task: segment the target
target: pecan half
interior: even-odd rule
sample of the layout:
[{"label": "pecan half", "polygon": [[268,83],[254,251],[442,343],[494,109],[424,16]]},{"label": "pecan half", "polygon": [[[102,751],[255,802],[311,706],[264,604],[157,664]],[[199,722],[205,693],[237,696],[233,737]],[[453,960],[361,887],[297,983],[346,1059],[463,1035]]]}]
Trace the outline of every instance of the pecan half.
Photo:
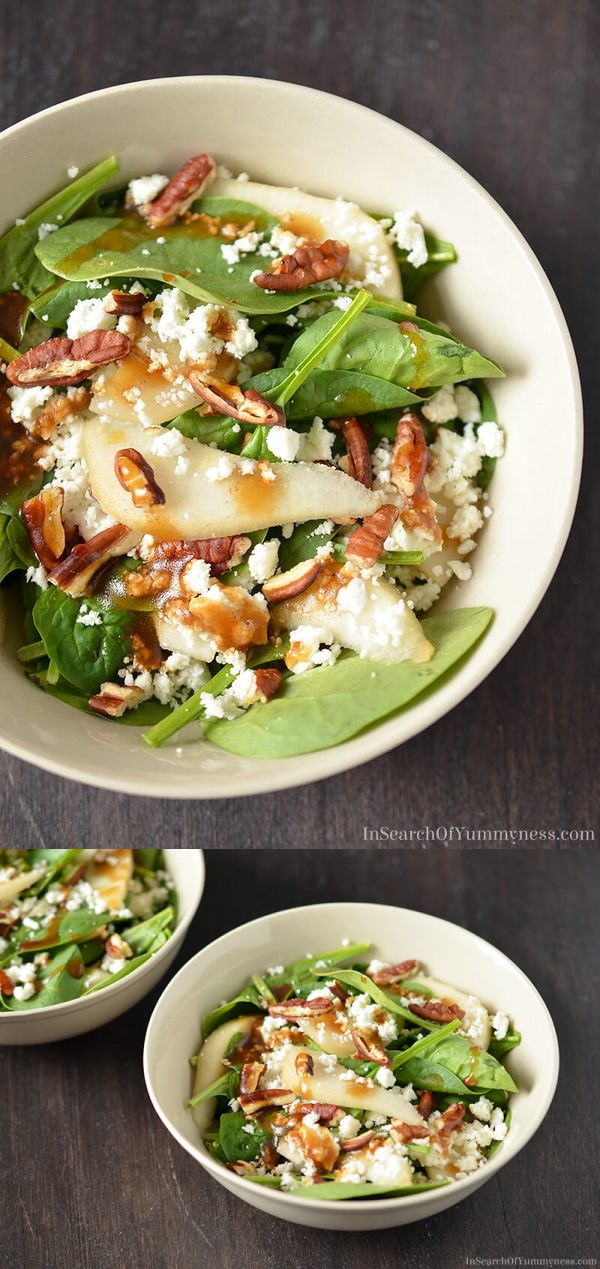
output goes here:
[{"label": "pecan half", "polygon": [[320,574],[322,567],[322,561],[312,558],[301,562],[286,572],[274,575],[263,584],[263,594],[269,603],[278,603],[296,596],[308,589]]},{"label": "pecan half", "polygon": [[348,999],[350,993],[336,980],[335,980],[330,984],[329,989],[333,995],[343,1003]]},{"label": "pecan half", "polygon": [[270,1106],[279,1106],[288,1104],[295,1100],[296,1094],[289,1090],[277,1088],[258,1090],[248,1094],[238,1093],[238,1100],[241,1107],[246,1115],[251,1115]]},{"label": "pecan half", "polygon": [[200,196],[208,184],[214,179],[216,168],[215,160],[208,153],[201,153],[189,159],[176,173],[155,200],[140,210],[150,226],[154,228],[162,228],[172,223],[185,212],[194,200]]},{"label": "pecan half", "polygon": [[255,274],[252,280],[261,289],[293,291],[300,290],[322,281],[339,276],[348,263],[349,249],[346,243],[329,239],[318,245],[301,246],[291,254],[285,255],[272,266],[272,271]]},{"label": "pecan half", "polygon": [[243,1065],[240,1076],[240,1092],[247,1094],[254,1093],[258,1086],[261,1077],[266,1069],[266,1065],[257,1061],[252,1061]]},{"label": "pecan half", "polygon": [[89,377],[96,368],[122,359],[127,356],[131,348],[131,341],[128,336],[117,331],[98,330],[89,332],[78,339],[72,340],[65,336],[54,337],[34,347],[9,363],[5,374],[12,384],[19,386],[65,386],[77,384]]},{"label": "pecan half", "polygon": [[364,429],[356,417],[351,417],[344,420],[333,420],[330,425],[340,432],[347,448],[350,468],[348,474],[368,488],[372,488],[373,478],[371,457],[367,440]]},{"label": "pecan half", "polygon": [[452,1103],[435,1122],[435,1129],[438,1135],[445,1137],[449,1137],[452,1132],[459,1128],[464,1118],[467,1109],[463,1103]]},{"label": "pecan half", "polygon": [[140,316],[144,307],[147,302],[147,298],[142,291],[136,292],[126,292],[117,290],[113,290],[104,298],[104,308],[107,313],[111,314],[127,316]]},{"label": "pecan half", "polygon": [[254,672],[259,696],[265,701],[272,699],[279,689],[283,677],[281,671],[274,668],[259,669],[254,670]]},{"label": "pecan half", "polygon": [[417,415],[411,412],[403,415],[398,422],[395,441],[392,469],[392,480],[403,494],[408,497],[417,492],[422,486],[428,464],[427,445],[422,425]]},{"label": "pecan half", "polygon": [[33,550],[46,570],[52,570],[65,550],[65,532],[61,514],[64,503],[64,490],[59,486],[47,486],[37,495],[23,503],[21,513]]},{"label": "pecan half", "polygon": [[209,414],[223,414],[250,425],[260,425],[264,426],[285,425],[285,412],[259,393],[250,388],[247,391],[216,376],[192,370],[189,375],[189,381],[197,395],[210,407]]},{"label": "pecan half", "polygon": [[393,984],[398,982],[405,978],[410,977],[419,969],[419,962],[416,960],[408,960],[380,970],[370,976],[375,985],[382,986]]},{"label": "pecan half", "polygon": [[106,529],[95,535],[86,542],[79,544],[49,572],[48,580],[73,597],[79,597],[85,593],[97,571],[113,557],[126,554],[140,539],[140,535],[131,531],[128,527],[118,524]]},{"label": "pecan half", "polygon": [[362,567],[370,567],[375,564],[383,553],[385,541],[399,516],[398,508],[391,504],[384,504],[375,512],[366,518],[360,526],[351,533],[346,546],[346,559]]},{"label": "pecan half", "polygon": [[418,1004],[411,1001],[408,1006],[409,1010],[414,1014],[419,1017],[430,1021],[442,1023],[448,1023],[457,1018],[461,1020],[464,1016],[464,1012],[458,1005],[446,1003],[439,1001],[428,1001],[424,1004]]},{"label": "pecan half", "polygon": [[341,1115],[340,1109],[335,1105],[326,1103],[312,1102],[302,1103],[302,1104],[295,1109],[294,1114],[302,1116],[312,1113],[317,1114],[321,1122],[328,1123],[332,1121],[338,1113]]},{"label": "pecan half", "polygon": [[424,1138],[429,1136],[429,1130],[425,1124],[419,1125],[409,1124],[399,1120],[392,1120],[390,1124],[390,1132],[394,1139],[401,1144],[405,1144],[410,1141]]},{"label": "pecan half", "polygon": [[6,996],[12,996],[14,992],[14,984],[10,978],[3,969],[0,969],[0,991]]},{"label": "pecan half", "polygon": [[372,1042],[370,1038],[363,1033],[357,1030],[352,1030],[351,1035],[357,1051],[354,1057],[367,1059],[381,1066],[390,1067],[392,1063],[384,1049]]},{"label": "pecan half", "polygon": [[295,1069],[298,1075],[303,1076],[312,1076],[314,1072],[314,1061],[311,1055],[305,1052],[299,1052],[295,1059]]},{"label": "pecan half", "polygon": [[331,1012],[333,1008],[333,1003],[328,997],[318,997],[309,1001],[301,998],[293,998],[284,1002],[268,1006],[268,1011],[271,1016],[286,1018],[292,1020],[305,1017],[309,1018],[322,1015]]},{"label": "pecan half", "polygon": [[[218,575],[227,571],[245,554],[252,544],[250,538],[241,535],[201,540],[181,540],[161,542],[154,546],[148,556],[148,563],[154,563],[161,560],[184,564],[198,558],[211,565],[212,574]],[[193,593],[185,583],[185,569],[183,569],[182,578],[183,588],[189,593]]]},{"label": "pecan half", "polygon": [[417,1104],[417,1109],[419,1113],[424,1119],[428,1119],[432,1112],[434,1104],[433,1095],[430,1090],[423,1090],[420,1094],[418,1103]]},{"label": "pecan half", "polygon": [[115,475],[120,484],[131,496],[134,506],[138,508],[145,508],[165,503],[165,494],[156,482],[152,468],[140,452],[133,448],[120,449],[115,455],[114,464]]},{"label": "pecan half", "polygon": [[369,1143],[375,1137],[375,1130],[369,1130],[359,1135],[339,1142],[340,1151],[345,1153],[361,1149]]},{"label": "pecan half", "polygon": [[121,684],[106,682],[101,685],[101,692],[89,698],[88,706],[96,713],[112,718],[120,718],[129,709],[135,708],[144,698],[144,692],[139,688],[133,686],[127,687]]}]

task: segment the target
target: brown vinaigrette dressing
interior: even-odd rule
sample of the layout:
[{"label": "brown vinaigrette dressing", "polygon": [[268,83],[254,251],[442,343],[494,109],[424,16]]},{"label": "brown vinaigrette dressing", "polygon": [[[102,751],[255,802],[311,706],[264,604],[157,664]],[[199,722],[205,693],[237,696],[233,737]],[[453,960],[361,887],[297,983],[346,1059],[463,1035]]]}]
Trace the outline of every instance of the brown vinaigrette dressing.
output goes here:
[{"label": "brown vinaigrette dressing", "polygon": [[408,321],[399,322],[398,326],[400,333],[409,339],[414,351],[414,358],[415,372],[414,377],[408,386],[412,390],[425,386],[425,382],[421,377],[421,369],[426,362],[428,356],[426,344],[422,334],[417,326],[413,323]]},{"label": "brown vinaigrette dressing", "polygon": [[0,498],[9,494],[20,488],[32,485],[40,473],[36,460],[40,450],[40,442],[29,435],[22,426],[12,420],[10,412],[10,400],[7,389],[8,385],[4,376],[0,374]]},{"label": "brown vinaigrette dressing", "polygon": [[300,212],[287,212],[281,219],[282,228],[296,235],[307,239],[312,242],[321,243],[326,236],[322,223],[318,218],[309,214]]},{"label": "brown vinaigrette dressing", "polygon": [[[152,229],[138,214],[124,211],[119,225],[112,227],[91,242],[83,244],[60,262],[58,269],[69,274],[104,253],[109,257],[132,250],[143,242],[155,241],[159,238],[166,239],[167,247],[170,240],[180,238],[199,241],[221,236],[228,241],[233,237],[242,233],[248,224],[247,216],[241,211],[228,214],[225,226],[220,218],[198,213],[190,214],[161,230]],[[166,273],[165,280],[170,278]]]},{"label": "brown vinaigrette dressing", "polygon": [[7,292],[0,293],[0,339],[2,339],[14,348],[18,347],[21,341],[23,330],[23,319],[29,303],[26,298],[16,291],[11,290]]}]

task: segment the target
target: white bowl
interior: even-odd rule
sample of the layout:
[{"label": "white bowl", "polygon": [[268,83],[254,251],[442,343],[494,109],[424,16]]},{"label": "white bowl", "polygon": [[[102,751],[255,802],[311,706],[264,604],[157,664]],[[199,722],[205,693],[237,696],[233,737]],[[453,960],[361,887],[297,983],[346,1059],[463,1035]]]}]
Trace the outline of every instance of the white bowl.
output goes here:
[{"label": "white bowl", "polygon": [[[235,929],[207,946],[186,964],[166,987],[150,1019],[144,1049],[144,1072],[152,1104],[170,1133],[216,1180],[237,1197],[271,1215],[311,1227],[353,1231],[399,1226],[435,1215],[472,1194],[521,1150],[539,1127],[552,1101],[558,1075],[559,1057],[556,1033],[546,1006],[532,983],[503,953],[465,929],[430,915],[396,907],[362,903],[336,903],[298,908],[265,916]],[[511,1097],[512,1121],[508,1136],[492,1159],[470,1178],[415,1197],[335,1202],[294,1196],[245,1181],[214,1160],[207,1152],[186,1106],[191,1086],[188,1058],[199,1050],[202,1018],[224,999],[231,999],[254,971],[341,946],[344,940],[372,942],[372,955],[393,962],[408,956],[420,959],[431,974],[480,997],[489,1008],[506,1010],[523,1037],[521,1045],[510,1053],[506,1064],[520,1091]]]},{"label": "white bowl", "polygon": [[66,1039],[95,1029],[113,1020],[131,1008],[147,995],[166,972],[180,949],[189,926],[200,904],[205,882],[205,868],[203,852],[197,849],[169,849],[164,851],[166,864],[178,896],[178,913],[174,933],[158,952],[130,975],[83,998],[37,1010],[0,1013],[0,1045],[40,1044]]},{"label": "white bowl", "polygon": [[443,606],[492,605],[495,621],[476,650],[446,682],[389,720],[337,748],[274,761],[242,759],[200,741],[196,725],[160,751],[146,749],[137,730],[88,717],[45,695],[26,681],[14,657],[15,640],[9,635],[0,655],[0,687],[3,701],[0,746],[55,773],[101,787],[149,796],[196,798],[239,796],[303,784],[358,765],[400,744],[443,716],[479,684],[507,652],[534,613],[557,567],[573,517],[581,464],[581,403],[576,363],[568,331],[551,286],[523,237],[491,197],[447,156],[407,129],[354,103],[296,85],[250,78],[208,76],[139,82],[93,93],[50,109],[7,130],[0,139],[0,169],[11,176],[0,184],[0,231],[65,181],[66,168],[73,163],[84,169],[108,153],[117,152],[124,176],[172,169],[202,146],[234,170],[246,169],[256,179],[353,199],[372,211],[416,208],[427,226],[455,243],[461,260],[436,281],[428,312],[446,318],[466,342],[501,362],[507,373],[506,381],[493,383],[501,418],[508,432],[507,452],[494,477],[490,497],[495,510],[474,556],[474,577],[445,598]]}]

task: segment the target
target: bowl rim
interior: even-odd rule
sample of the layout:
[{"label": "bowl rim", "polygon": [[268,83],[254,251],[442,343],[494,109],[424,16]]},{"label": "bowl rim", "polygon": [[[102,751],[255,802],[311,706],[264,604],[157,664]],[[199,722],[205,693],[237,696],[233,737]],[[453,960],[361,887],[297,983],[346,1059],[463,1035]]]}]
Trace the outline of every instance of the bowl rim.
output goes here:
[{"label": "bowl rim", "polygon": [[[531,589],[528,599],[497,647],[486,640],[475,645],[483,653],[478,668],[469,674],[470,656],[455,671],[442,690],[425,693],[405,707],[339,745],[284,759],[244,759],[254,765],[253,787],[236,794],[235,789],[199,789],[190,775],[190,788],[170,790],[167,779],[156,786],[144,774],[135,783],[129,776],[127,794],[186,801],[256,796],[312,783],[349,771],[388,752],[423,732],[450,712],[480,686],[512,648],[536,612],[560,564],[574,518],[581,477],[583,450],[583,409],[580,379],[572,339],[561,307],[550,280],[527,240],[498,202],[461,165],[422,135],[380,112],[337,94],[279,79],[233,75],[178,75],[137,80],[102,88],[59,102],[15,123],[0,133],[0,161],[4,143],[37,122],[88,102],[137,91],[185,86],[234,85],[273,91],[283,88],[299,98],[312,98],[324,108],[332,98],[351,113],[367,115],[402,133],[430,151],[448,170],[461,178],[495,213],[532,270],[548,304],[565,357],[565,383],[570,393],[569,414],[573,422],[573,446],[570,479],[564,494],[562,517],[555,529],[555,546],[551,558]],[[123,793],[123,784],[118,775],[98,774],[91,770],[81,773],[49,754],[40,756],[33,744],[7,739],[0,733],[0,749],[51,773],[93,787]],[[302,763],[317,758],[309,775],[302,770]],[[390,734],[401,720],[406,720],[400,737]]]},{"label": "bowl rim", "polygon": [[[282,919],[302,915],[308,919],[318,913],[340,914],[369,910],[375,914],[384,910],[398,918],[416,915],[434,926],[459,931],[474,943],[475,950],[484,948],[521,980],[537,999],[547,1026],[546,1044],[551,1057],[546,1090],[540,1107],[524,1130],[522,1140],[508,1154],[501,1149],[476,1173],[452,1184],[452,1189],[460,1187],[460,1196],[466,1197],[518,1155],[539,1129],[553,1101],[559,1073],[560,1054],[556,1029],[550,1012],[541,994],[524,971],[498,948],[469,929],[454,922],[414,908],[405,908],[390,904],[344,901],[305,905],[266,914],[236,927],[209,943],[186,962],[163,989],[148,1022],[143,1047],[143,1070],[147,1091],[155,1111],[168,1131],[189,1154],[222,1185],[224,1172],[230,1182],[233,1176],[208,1153],[202,1142],[197,1148],[171,1123],[154,1090],[150,1066],[164,1000],[180,978],[208,951],[223,948],[231,938],[275,918]],[[374,1213],[383,1206],[389,1212],[392,1204],[401,1205],[400,1211],[415,1203],[422,1205],[447,1186],[420,1194],[387,1198],[343,1200],[343,1206],[354,1212],[364,1211]],[[323,1213],[331,1209],[331,1201],[294,1196],[281,1190],[268,1190],[269,1196],[274,1195],[292,1205],[297,1212],[311,1207]],[[258,1187],[243,1177],[235,1178],[249,1194]]]},{"label": "bowl rim", "polygon": [[191,923],[197,912],[203,896],[206,880],[206,868],[204,852],[201,848],[186,848],[177,850],[178,854],[187,854],[195,859],[196,875],[186,885],[186,892],[188,887],[193,897],[189,910],[183,918],[177,921],[172,935],[163,946],[142,965],[117,982],[109,983],[98,992],[74,1000],[30,1010],[4,1011],[0,1012],[0,1035],[3,1027],[25,1022],[25,1025],[31,1025],[43,1018],[63,1017],[72,1012],[84,1012],[97,1004],[99,998],[104,1001],[109,994],[112,999],[126,990],[134,980],[138,982],[172,950],[172,940],[177,933],[183,940]]}]

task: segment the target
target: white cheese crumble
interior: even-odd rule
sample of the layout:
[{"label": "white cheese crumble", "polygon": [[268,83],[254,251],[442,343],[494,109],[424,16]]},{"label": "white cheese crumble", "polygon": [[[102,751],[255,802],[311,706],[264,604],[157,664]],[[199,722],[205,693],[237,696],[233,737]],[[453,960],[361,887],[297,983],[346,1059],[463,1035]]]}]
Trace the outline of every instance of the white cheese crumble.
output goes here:
[{"label": "white cheese crumble", "polygon": [[301,438],[300,434],[291,428],[279,426],[274,426],[269,429],[267,440],[267,445],[271,454],[282,461],[293,462],[300,449]]},{"label": "white cheese crumble", "polygon": [[83,300],[78,300],[68,317],[66,331],[68,338],[75,340],[94,330],[110,330],[114,328],[117,320],[115,315],[107,313],[102,299],[98,298]]},{"label": "white cheese crumble", "polygon": [[297,453],[298,461],[309,462],[324,462],[331,461],[334,441],[334,434],[325,427],[322,417],[315,416],[309,432],[300,434],[300,441]]},{"label": "white cheese crumble", "polygon": [[408,252],[407,262],[417,268],[425,264],[428,258],[428,254],[423,226],[419,222],[414,211],[399,211],[394,213],[392,225],[387,229],[387,235],[392,242],[396,243],[399,248]]},{"label": "white cheese crumble", "polygon": [[53,387],[36,387],[22,388],[16,386],[8,388],[8,395],[11,401],[11,416],[14,421],[22,424],[29,430],[28,426],[35,422],[37,412],[53,394]]},{"label": "white cheese crumble", "polygon": [[197,362],[206,356],[219,355],[224,351],[240,360],[258,347],[256,337],[247,319],[238,313],[235,309],[213,304],[201,304],[190,310],[190,300],[179,288],[167,288],[156,296],[149,319],[149,325],[162,343],[179,342],[181,362]]},{"label": "white cheese crumble", "polygon": [[392,1088],[396,1083],[394,1074],[388,1067],[382,1066],[378,1070],[375,1077],[377,1082],[382,1086],[386,1088]]},{"label": "white cheese crumble", "polygon": [[245,235],[238,237],[235,241],[230,244],[223,244],[221,247],[221,252],[226,262],[230,265],[234,265],[239,262],[241,256],[247,254],[254,253],[257,249],[262,239],[263,235],[255,231],[251,231]]},{"label": "white cheese crumble", "polygon": [[492,1017],[491,1021],[492,1029],[497,1040],[501,1040],[505,1038],[509,1028],[509,1018],[504,1012],[498,1012]]},{"label": "white cheese crumble", "polygon": [[153,174],[137,178],[129,182],[128,189],[128,194],[131,201],[136,207],[142,206],[153,201],[169,182],[169,178],[162,174]]},{"label": "white cheese crumble", "polygon": [[250,553],[248,559],[248,566],[251,577],[260,584],[266,581],[276,572],[278,561],[279,541],[276,537],[265,542],[256,544]]}]

